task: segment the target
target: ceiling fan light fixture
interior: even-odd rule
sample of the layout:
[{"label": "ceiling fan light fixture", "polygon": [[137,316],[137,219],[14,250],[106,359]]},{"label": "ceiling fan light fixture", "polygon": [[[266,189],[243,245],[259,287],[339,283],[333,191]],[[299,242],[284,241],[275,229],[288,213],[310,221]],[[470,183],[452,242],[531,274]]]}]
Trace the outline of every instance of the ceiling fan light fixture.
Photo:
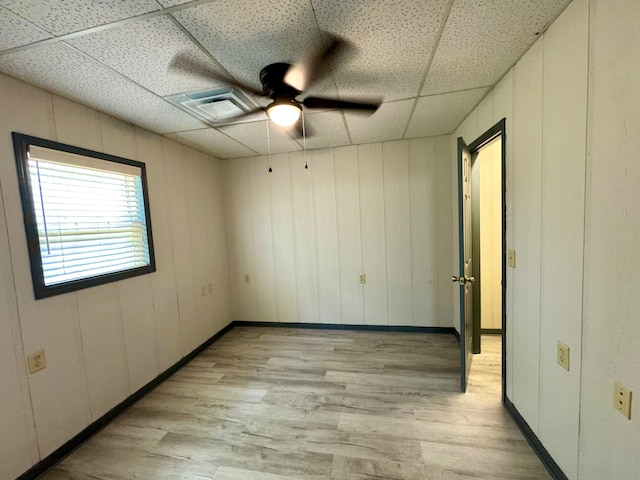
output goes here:
[{"label": "ceiling fan light fixture", "polygon": [[296,123],[300,117],[301,113],[301,106],[294,101],[285,100],[287,101],[279,101],[277,100],[268,107],[267,108],[267,113],[270,119],[279,126],[286,127],[290,126]]}]

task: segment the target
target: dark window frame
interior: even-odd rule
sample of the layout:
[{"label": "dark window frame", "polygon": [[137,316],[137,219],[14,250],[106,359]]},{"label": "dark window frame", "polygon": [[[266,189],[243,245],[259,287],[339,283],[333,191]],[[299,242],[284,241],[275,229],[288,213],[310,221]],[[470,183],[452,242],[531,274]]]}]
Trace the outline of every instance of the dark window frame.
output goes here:
[{"label": "dark window frame", "polygon": [[[154,272],[156,268],[147,182],[145,163],[41,138],[15,132],[12,132],[20,195],[30,264],[31,274],[35,298],[40,299],[71,292]],[[149,265],[105,274],[97,275],[47,286],[45,283],[39,239],[28,164],[28,152],[31,145],[121,164],[129,165],[140,169],[147,234],[147,241],[149,253]]]}]

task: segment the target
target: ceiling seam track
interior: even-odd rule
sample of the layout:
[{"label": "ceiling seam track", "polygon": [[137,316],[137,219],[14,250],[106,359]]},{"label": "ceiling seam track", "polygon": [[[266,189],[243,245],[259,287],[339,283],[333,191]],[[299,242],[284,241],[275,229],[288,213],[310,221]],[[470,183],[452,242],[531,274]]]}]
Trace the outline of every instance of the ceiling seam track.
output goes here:
[{"label": "ceiling seam track", "polygon": [[423,77],[414,100],[414,104],[413,105],[405,127],[402,134],[401,138],[405,138],[418,103],[422,91],[426,82],[427,77],[437,50],[442,38],[447,22],[455,0],[450,0],[446,8],[441,25],[428,60]]},{"label": "ceiling seam track", "polygon": [[[134,85],[155,96],[175,109],[175,105],[156,93],[139,84],[123,74],[117,71],[73,46],[65,42],[62,42],[67,46],[73,49],[82,55],[94,61],[115,73],[118,76],[122,78],[129,83]],[[165,136],[169,134],[176,134],[187,131],[209,130],[211,126],[197,119],[205,126],[201,129],[195,129],[172,132],[167,132],[159,133],[160,135]],[[257,155],[260,155],[256,151],[223,132],[215,128],[216,131],[225,136],[234,142],[252,151]],[[133,125],[140,126],[130,121],[122,118],[115,115],[104,112],[109,115],[122,120]],[[209,155],[211,154],[190,145],[186,145],[188,146]]]},{"label": "ceiling seam track", "polygon": [[[350,145],[354,144],[348,125],[344,111],[341,108],[340,113],[339,111],[348,139]],[[309,0],[310,7],[317,27],[322,39],[322,30],[320,26],[312,0]],[[339,99],[342,99],[335,78],[333,70],[332,69],[331,76],[332,82],[335,88],[336,94]]]},{"label": "ceiling seam track", "polygon": [[[427,95],[423,95],[418,98],[436,97],[449,94],[469,92],[470,91],[485,89],[490,89],[495,85],[491,85],[486,85],[475,87],[466,88],[458,90],[445,91],[437,93],[432,93]],[[410,98],[415,98],[414,96]]]},{"label": "ceiling seam track", "polygon": [[[11,48],[0,52],[0,57],[10,54],[63,41],[115,28],[164,15],[189,8],[197,7],[204,4],[211,3],[216,0],[197,0],[192,2],[165,8],[126,18],[112,22],[84,29],[45,39],[28,44]],[[10,12],[28,22],[32,25],[49,34],[54,35],[38,25],[31,20],[20,15],[8,8],[2,7],[6,9]]]},{"label": "ceiling seam track", "polygon": [[[230,79],[237,80],[201,43],[201,42],[194,37],[182,24],[179,20],[175,18],[172,12],[168,12],[166,16],[182,32],[186,35],[188,39],[221,69]],[[189,131],[204,130],[211,128],[235,142],[253,152],[257,155],[261,155],[261,153],[224,132],[215,126],[206,124],[207,128],[191,130]],[[207,0],[207,2],[200,2],[203,3],[209,3],[214,0]],[[194,118],[198,117],[188,114]],[[169,102],[174,107],[173,103]],[[174,133],[180,133],[179,131]]]},{"label": "ceiling seam track", "polygon": [[181,22],[174,17],[172,13],[167,14],[167,18],[179,28],[183,34],[185,34],[189,40],[195,44],[199,49],[221,69],[228,75],[230,79],[237,81],[221,63],[202,45],[200,41],[195,38],[182,24]]},{"label": "ceiling seam track", "polygon": [[[127,82],[153,95],[174,108],[178,111],[181,111],[177,107],[163,97],[114,69],[108,65],[84,52],[71,44],[63,42],[65,46],[69,47],[81,55],[106,68]],[[163,135],[174,132],[162,132],[164,133],[155,132]],[[198,119],[203,125],[209,125]],[[109,112],[102,112],[111,115]],[[93,108],[97,110],[97,107],[90,107]],[[129,121],[126,122],[134,124]]]},{"label": "ceiling seam track", "polygon": [[[53,34],[42,27],[36,25],[28,19],[18,13],[11,10],[7,7],[0,5],[0,12],[5,11],[19,18],[32,25],[40,31],[52,36],[54,38]],[[8,49],[4,51],[0,51],[0,56],[4,52],[11,52],[19,48],[25,47],[21,45],[22,46],[13,47]],[[32,42],[38,44],[45,40],[51,40],[51,38],[50,38]]]},{"label": "ceiling seam track", "polygon": [[[562,14],[569,4],[568,4],[559,12],[538,31],[534,35],[534,40],[528,45],[524,51],[506,70],[493,84],[485,87],[477,87],[480,88],[488,88],[488,90],[478,102],[471,111],[472,112],[491,92],[515,67],[522,58],[544,34],[551,24],[553,24],[558,17]],[[453,131],[457,130],[467,118],[466,116]]]},{"label": "ceiling seam track", "polygon": [[[77,52],[81,55],[95,62],[108,69],[127,82],[153,95],[169,105],[173,108],[179,111],[175,105],[163,97],[121,73],[97,59],[91,56],[69,43],[63,42],[65,46],[69,47]],[[175,134],[188,131],[206,130],[210,128],[214,128],[219,133],[225,136],[234,142],[245,147],[249,150],[253,151],[256,155],[260,155],[257,151],[249,147],[223,132],[190,115],[193,118],[201,122],[204,127],[200,129],[183,130],[174,132],[156,132],[163,136],[170,134]],[[133,125],[139,126],[139,125],[115,115],[104,112],[109,115],[122,120]]]}]

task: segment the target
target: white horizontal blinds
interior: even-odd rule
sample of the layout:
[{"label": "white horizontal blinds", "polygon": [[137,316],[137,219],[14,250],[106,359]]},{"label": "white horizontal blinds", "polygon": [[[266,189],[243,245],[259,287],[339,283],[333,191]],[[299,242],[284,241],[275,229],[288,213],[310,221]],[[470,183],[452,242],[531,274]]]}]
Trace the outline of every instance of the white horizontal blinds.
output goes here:
[{"label": "white horizontal blinds", "polygon": [[45,286],[49,286],[149,265],[150,263],[141,176],[141,168],[39,147],[30,146],[28,165],[41,253]]}]

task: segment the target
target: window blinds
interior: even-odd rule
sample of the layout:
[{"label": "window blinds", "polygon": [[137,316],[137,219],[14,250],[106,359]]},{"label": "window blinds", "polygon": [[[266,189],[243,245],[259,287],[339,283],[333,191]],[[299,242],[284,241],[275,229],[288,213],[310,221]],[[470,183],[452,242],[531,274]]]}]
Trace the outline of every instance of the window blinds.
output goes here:
[{"label": "window blinds", "polygon": [[41,255],[45,287],[145,266],[150,264],[141,174],[141,168],[40,147],[30,146],[28,166]]}]

